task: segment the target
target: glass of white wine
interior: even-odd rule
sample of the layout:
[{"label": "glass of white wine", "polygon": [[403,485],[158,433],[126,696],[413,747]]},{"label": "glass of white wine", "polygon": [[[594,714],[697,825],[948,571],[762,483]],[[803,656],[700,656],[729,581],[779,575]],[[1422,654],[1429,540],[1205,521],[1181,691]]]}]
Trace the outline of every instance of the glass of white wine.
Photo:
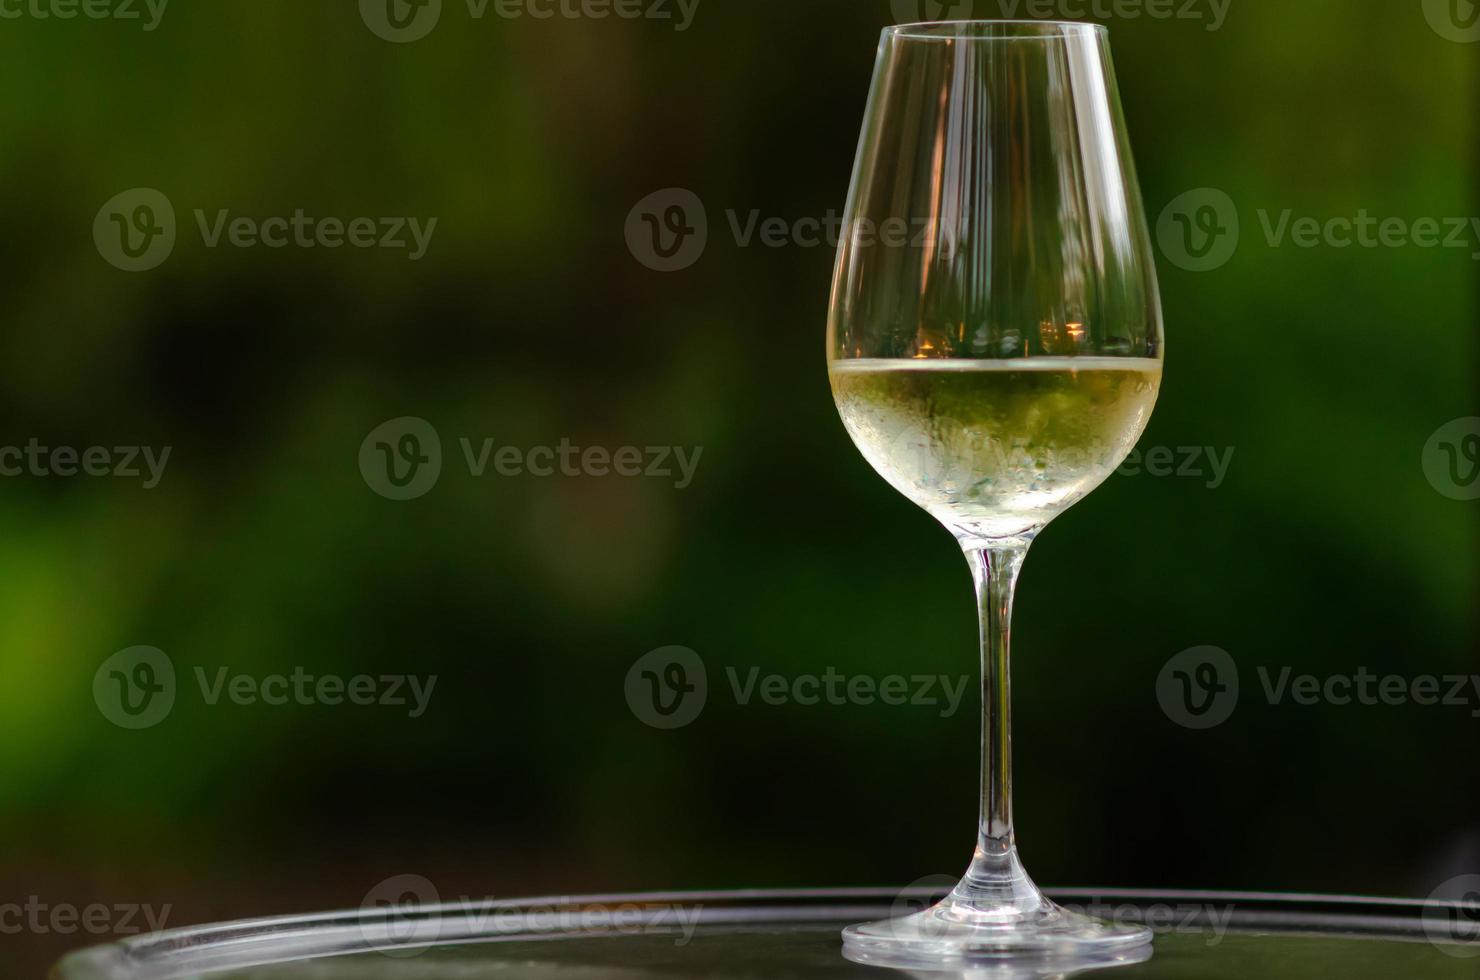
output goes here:
[{"label": "glass of white wine", "polygon": [[883,32],[839,246],[828,321],[829,374],[839,413],[862,455],[894,488],[939,520],[961,543],[973,573],[979,605],[983,674],[983,742],[979,836],[968,872],[945,899],[920,913],[845,929],[845,952],[852,959],[884,965],[945,968],[1006,958],[1086,964],[1144,957],[1151,934],[1144,926],[1106,923],[1057,907],[1028,877],[1017,855],[1011,808],[1009,626],[1016,578],[1032,539],[1049,521],[1099,485],[1119,466],[1143,432],[1159,392],[1163,352],[1161,312],[1149,236],[1115,84],[1106,30],[1098,25],[1047,21],[966,21],[900,25]]}]

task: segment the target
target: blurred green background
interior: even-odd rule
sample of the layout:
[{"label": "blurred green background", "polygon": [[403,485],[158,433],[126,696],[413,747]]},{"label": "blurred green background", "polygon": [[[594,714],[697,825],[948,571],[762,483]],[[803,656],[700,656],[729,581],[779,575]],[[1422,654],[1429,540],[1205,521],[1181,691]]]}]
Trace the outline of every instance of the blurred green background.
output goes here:
[{"label": "blurred green background", "polygon": [[[964,869],[973,842],[977,783],[975,686],[951,718],[930,706],[736,704],[724,672],[976,675],[975,622],[967,569],[951,539],[868,470],[835,417],[822,360],[831,248],[739,246],[726,215],[818,219],[843,208],[878,33],[910,4],[702,0],[685,31],[658,19],[472,16],[463,0],[448,0],[433,31],[411,44],[379,38],[351,1],[174,2],[150,32],[136,22],[22,15],[0,19],[0,277],[0,446],[173,446],[162,481],[24,475],[0,480],[0,902],[170,904],[169,925],[358,904],[378,881],[404,872],[426,876],[445,898],[681,887],[892,885]],[[1480,870],[1480,725],[1469,706],[1268,705],[1254,672],[1435,674],[1480,672],[1480,506],[1436,493],[1420,465],[1426,442],[1444,422],[1480,413],[1475,235],[1466,248],[1271,248],[1257,215],[1452,217],[1475,215],[1479,45],[1442,37],[1422,2],[1240,0],[1214,29],[1205,4],[1192,17],[1107,19],[1149,215],[1196,187],[1226,191],[1242,220],[1238,251],[1221,269],[1189,273],[1159,255],[1169,352],[1162,398],[1142,446],[1233,448],[1226,479],[1118,475],[1042,534],[1019,590],[1015,659],[1017,814],[1024,860],[1043,883],[1426,894],[1450,875]],[[385,249],[205,247],[192,212],[290,216],[298,207],[316,216],[436,216],[425,258]],[[438,675],[425,715],[388,707],[206,704],[194,687],[193,668],[250,673]],[[470,476],[458,438],[508,445],[703,446],[695,480]],[[1155,680],[1168,657],[1199,644],[1226,648],[1239,663],[1245,692],[1232,718],[1208,732],[1179,727],[1158,706]],[[149,730],[121,730],[94,703],[93,675],[113,652],[144,643],[166,651],[181,678],[174,711]],[[106,200],[135,186],[161,189],[179,213],[175,251],[153,271],[120,272],[93,245],[92,222]],[[446,465],[434,490],[407,502],[373,493],[356,462],[367,433],[396,416],[424,417],[440,432]],[[689,646],[708,666],[710,699],[692,725],[665,732],[639,722],[623,694],[628,668],[649,649]],[[694,191],[709,215],[708,248],[689,269],[657,273],[629,252],[623,227],[638,200],[671,186]],[[34,973],[62,952],[108,935],[0,933],[0,966]],[[977,0],[974,16],[1003,17],[1002,2]]]}]

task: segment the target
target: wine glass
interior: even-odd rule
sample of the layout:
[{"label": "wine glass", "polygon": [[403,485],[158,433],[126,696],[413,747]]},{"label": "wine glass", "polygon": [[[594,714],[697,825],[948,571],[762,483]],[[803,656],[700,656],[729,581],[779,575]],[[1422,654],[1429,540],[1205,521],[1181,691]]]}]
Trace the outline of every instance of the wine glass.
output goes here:
[{"label": "wine glass", "polygon": [[1159,391],[1163,351],[1161,313],[1150,241],[1118,98],[1106,30],[1093,24],[1040,21],[960,21],[899,25],[883,31],[846,211],[847,232],[840,243],[828,319],[829,376],[838,410],[859,451],[887,482],[946,526],[963,547],[977,587],[982,653],[983,749],[978,843],[966,875],[939,904],[909,916],[846,928],[845,951],[851,958],[885,965],[940,967],[1003,958],[1124,958],[1151,938],[1139,925],[1107,924],[1056,906],[1027,876],[1016,852],[1010,793],[1009,626],[1015,582],[1031,540],[1049,521],[1099,485],[1119,466],[1144,430]]}]

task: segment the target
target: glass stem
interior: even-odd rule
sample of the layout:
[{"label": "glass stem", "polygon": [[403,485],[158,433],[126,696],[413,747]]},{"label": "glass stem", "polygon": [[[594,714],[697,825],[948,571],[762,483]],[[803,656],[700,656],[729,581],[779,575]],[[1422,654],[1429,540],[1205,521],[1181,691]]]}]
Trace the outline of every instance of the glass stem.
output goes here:
[{"label": "glass stem", "polygon": [[1010,665],[1010,625],[1016,582],[1029,545],[1028,539],[965,549],[972,571],[978,600],[982,665],[982,771],[978,842],[970,869],[955,890],[954,899],[986,907],[1037,905],[1041,897],[1019,864],[1014,839],[1011,790]]}]

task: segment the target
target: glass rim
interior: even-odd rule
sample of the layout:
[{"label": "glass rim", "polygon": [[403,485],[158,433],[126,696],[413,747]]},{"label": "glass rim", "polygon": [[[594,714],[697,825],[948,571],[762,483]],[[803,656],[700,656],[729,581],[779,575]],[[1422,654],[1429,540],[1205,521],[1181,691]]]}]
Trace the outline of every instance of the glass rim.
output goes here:
[{"label": "glass rim", "polygon": [[[1091,22],[1060,20],[1007,19],[964,19],[952,20],[923,21],[893,25],[882,30],[885,38],[896,40],[966,41],[1044,40],[1090,35],[1103,37],[1108,35],[1108,28],[1104,25]],[[974,33],[978,29],[1007,28],[1002,32]]]}]

